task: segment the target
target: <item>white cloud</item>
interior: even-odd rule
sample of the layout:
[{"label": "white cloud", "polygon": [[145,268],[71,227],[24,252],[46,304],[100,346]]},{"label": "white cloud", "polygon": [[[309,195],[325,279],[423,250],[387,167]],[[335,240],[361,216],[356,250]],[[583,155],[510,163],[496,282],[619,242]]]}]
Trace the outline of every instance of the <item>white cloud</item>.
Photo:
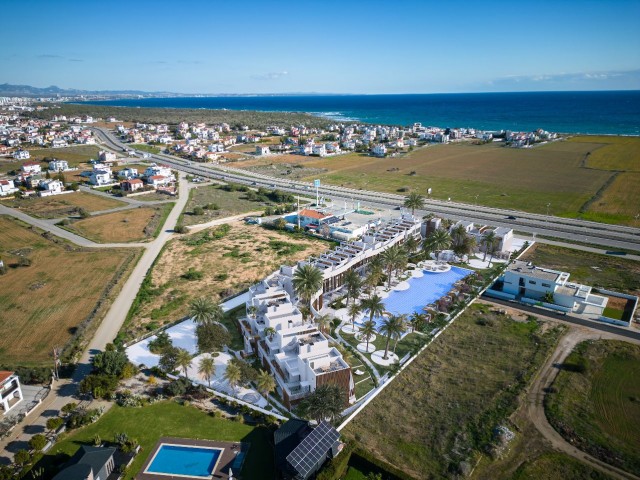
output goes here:
[{"label": "white cloud", "polygon": [[287,71],[282,71],[278,72],[271,72],[263,74],[259,74],[251,75],[252,80],[253,79],[260,80],[274,80],[282,78],[287,76],[290,73]]}]

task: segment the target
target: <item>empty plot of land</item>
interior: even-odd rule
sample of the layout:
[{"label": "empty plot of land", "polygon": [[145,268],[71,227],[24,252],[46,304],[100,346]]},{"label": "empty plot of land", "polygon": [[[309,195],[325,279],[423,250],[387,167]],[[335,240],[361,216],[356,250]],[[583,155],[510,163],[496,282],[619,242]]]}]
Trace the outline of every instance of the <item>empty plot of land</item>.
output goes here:
[{"label": "empty plot of land", "polygon": [[640,164],[637,159],[640,158],[640,139],[636,137],[593,136],[592,136],[571,137],[570,142],[585,143],[594,143],[594,148],[590,152],[587,159],[587,167],[605,170],[628,171],[640,172]]},{"label": "empty plot of land", "polygon": [[160,257],[156,262],[150,275],[141,288],[128,321],[123,328],[127,338],[132,338],[147,330],[152,330],[163,324],[182,318],[187,313],[189,303],[193,298],[204,296],[217,301],[241,290],[260,280],[283,264],[289,264],[327,250],[330,245],[324,241],[265,229],[255,225],[246,225],[241,221],[182,236],[167,243]]},{"label": "empty plot of land", "polygon": [[153,237],[161,223],[173,206],[173,203],[151,208],[139,208],[89,217],[72,223],[65,228],[98,243],[114,243],[143,241]]},{"label": "empty plot of land", "polygon": [[567,358],[553,385],[554,392],[546,396],[545,409],[551,424],[570,442],[593,456],[636,475],[640,474],[640,383],[640,346],[614,340],[582,342]]},{"label": "empty plot of land", "polygon": [[89,212],[101,211],[128,205],[123,202],[101,196],[83,192],[72,193],[47,197],[38,197],[8,200],[3,202],[4,205],[17,208],[30,215],[42,218],[58,218],[77,214],[79,209],[83,209]]},{"label": "empty plot of land", "polygon": [[536,244],[524,254],[523,259],[529,261],[538,266],[569,272],[571,280],[593,286],[597,286],[608,289],[635,294],[640,294],[640,262],[618,257],[609,256],[545,244]]},{"label": "empty plot of land", "polygon": [[82,249],[60,241],[51,235],[44,236],[16,221],[0,215],[0,257],[8,267],[5,275],[0,276],[0,357],[5,364],[43,364],[49,362],[51,348],[64,346],[76,331],[77,327],[89,317],[99,301],[109,290],[115,280],[126,275],[122,273],[130,264],[137,251],[120,249]]},{"label": "empty plot of land", "polygon": [[[247,212],[261,210],[265,204],[260,202],[250,201],[245,198],[245,192],[239,191],[230,192],[222,189],[220,185],[208,185],[194,188],[190,191],[190,198],[184,210],[181,222],[184,225],[192,225],[206,222],[219,218],[236,215]],[[202,215],[194,215],[194,209],[199,206],[203,208]]]},{"label": "empty plot of land", "polygon": [[487,306],[475,304],[433,343],[349,424],[343,432],[375,456],[416,478],[441,478],[466,471],[475,464],[478,456],[495,449],[495,428],[504,424],[518,405],[519,394],[555,344],[560,333],[560,328],[550,328],[535,321],[516,321],[507,316],[490,312]]},{"label": "empty plot of land", "polygon": [[77,145],[79,146],[74,146],[59,148],[51,148],[29,149],[32,161],[41,161],[47,158],[53,158],[67,161],[70,167],[75,167],[92,159],[97,159],[100,148],[94,145]]}]

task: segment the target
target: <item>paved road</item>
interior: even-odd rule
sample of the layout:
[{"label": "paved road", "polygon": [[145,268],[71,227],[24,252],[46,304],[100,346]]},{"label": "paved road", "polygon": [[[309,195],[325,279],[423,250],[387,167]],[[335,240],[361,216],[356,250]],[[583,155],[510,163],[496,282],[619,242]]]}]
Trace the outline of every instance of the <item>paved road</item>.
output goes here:
[{"label": "paved road", "polygon": [[[528,233],[596,244],[618,249],[640,250],[640,228],[615,225],[522,212],[517,211],[434,200],[428,199],[425,209],[446,218],[471,220],[477,223],[508,227]],[[152,155],[149,160],[165,163],[183,171],[210,178],[217,178],[256,186],[275,187],[285,191],[307,195],[314,194],[315,190],[310,183],[277,178],[227,166],[196,163],[164,154]],[[373,206],[387,207],[396,207],[402,204],[404,197],[400,195],[362,190],[358,190],[332,185],[324,185],[320,187],[320,194],[336,200],[349,202],[364,201]],[[131,148],[116,139],[107,129],[93,128],[97,138],[103,141],[107,146],[121,152],[123,148]]]}]

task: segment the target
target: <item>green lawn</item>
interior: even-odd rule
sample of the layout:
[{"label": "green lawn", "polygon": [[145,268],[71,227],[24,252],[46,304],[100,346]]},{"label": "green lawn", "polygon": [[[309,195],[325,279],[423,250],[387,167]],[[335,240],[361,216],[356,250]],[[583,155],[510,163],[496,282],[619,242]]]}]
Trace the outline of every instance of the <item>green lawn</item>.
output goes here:
[{"label": "green lawn", "polygon": [[517,471],[511,479],[516,480],[581,480],[585,479],[598,480],[608,480],[613,478],[603,473],[588,466],[573,458],[563,454],[557,453],[548,453],[523,464]]},{"label": "green lawn", "polygon": [[606,462],[639,476],[640,469],[640,346],[618,341],[602,341],[581,342],[568,357],[564,364],[568,367],[561,370],[553,386],[557,392],[547,396],[545,405],[548,418],[556,430],[579,448]]},{"label": "green lawn", "polygon": [[113,441],[114,434],[124,432],[131,438],[136,439],[142,448],[129,469],[125,479],[133,479],[140,469],[160,437],[166,436],[227,441],[243,441],[251,444],[241,475],[246,479],[273,478],[274,466],[270,431],[264,427],[253,427],[229,420],[214,418],[193,407],[180,405],[172,401],[166,401],[139,408],[125,408],[115,405],[95,423],[66,435],[50,450],[34,468],[42,466],[46,469],[45,479],[54,476],[57,467],[77,451],[84,444],[93,444],[93,439],[96,434],[104,441]]},{"label": "green lawn", "polygon": [[608,307],[605,307],[603,314],[605,316],[609,318],[620,320],[622,320],[624,313],[625,312],[621,310]]}]

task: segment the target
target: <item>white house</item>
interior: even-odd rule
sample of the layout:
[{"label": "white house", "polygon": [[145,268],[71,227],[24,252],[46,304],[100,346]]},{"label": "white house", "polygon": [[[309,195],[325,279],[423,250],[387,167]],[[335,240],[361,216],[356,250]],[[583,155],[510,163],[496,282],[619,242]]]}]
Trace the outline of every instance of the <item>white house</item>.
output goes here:
[{"label": "white house", "polygon": [[92,185],[100,186],[107,185],[111,183],[111,175],[110,171],[96,169],[92,171],[89,181]]},{"label": "white house", "polygon": [[174,176],[170,168],[166,166],[159,165],[153,164],[145,169],[143,176],[147,177],[156,176],[162,176],[167,177],[171,179],[171,181],[175,180]]},{"label": "white house", "polygon": [[324,144],[314,144],[312,147],[312,155],[316,155],[322,157],[326,156],[327,152],[326,148]]},{"label": "white house", "polygon": [[268,155],[271,153],[269,147],[267,146],[257,145],[256,148],[256,155],[262,156],[263,155]]},{"label": "white house", "polygon": [[55,195],[63,193],[64,189],[64,185],[61,181],[52,179],[41,179],[38,184],[38,185],[41,190],[39,193],[40,196],[48,196]]},{"label": "white house", "polygon": [[148,177],[147,178],[147,184],[156,187],[160,186],[164,186],[172,182],[171,178],[160,175],[153,175]]},{"label": "white house", "polygon": [[373,147],[372,151],[373,155],[379,157],[383,157],[385,156],[387,152],[387,147],[383,144],[378,144]]},{"label": "white house", "polygon": [[25,162],[21,167],[22,172],[25,174],[36,174],[41,172],[42,170],[40,164],[36,162]]},{"label": "white house", "polygon": [[50,161],[48,166],[48,170],[54,172],[61,172],[69,170],[68,162],[65,160],[61,160],[55,159],[51,161]]},{"label": "white house", "polygon": [[12,195],[20,189],[16,188],[14,182],[7,180],[0,180],[0,196],[5,196]]},{"label": "white house", "polygon": [[100,151],[99,154],[98,158],[100,162],[108,163],[115,162],[116,160],[116,154],[112,152],[108,151]]},{"label": "white house", "polygon": [[17,160],[23,160],[28,159],[30,158],[30,154],[28,150],[22,150],[20,149],[13,153],[13,158]]},{"label": "white house", "polygon": [[21,401],[23,400],[23,396],[18,376],[13,371],[0,371],[0,408],[4,416]]},{"label": "white house", "polygon": [[121,179],[134,179],[138,177],[138,170],[135,168],[130,168],[130,167],[122,170],[118,172],[118,178]]}]

